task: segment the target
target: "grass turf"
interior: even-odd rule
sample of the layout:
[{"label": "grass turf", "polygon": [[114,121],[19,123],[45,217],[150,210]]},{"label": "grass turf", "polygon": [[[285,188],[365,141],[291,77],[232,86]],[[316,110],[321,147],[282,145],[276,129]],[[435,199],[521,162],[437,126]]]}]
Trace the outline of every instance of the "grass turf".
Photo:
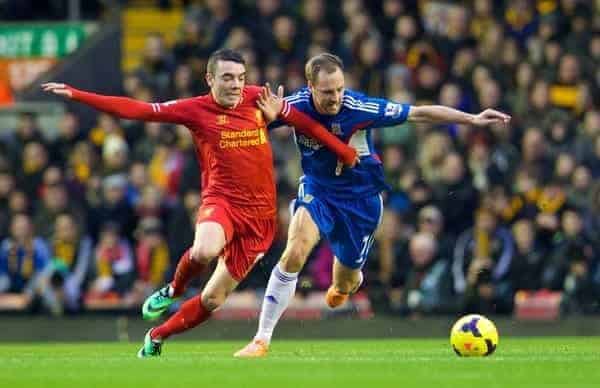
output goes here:
[{"label": "grass turf", "polygon": [[496,353],[488,358],[460,358],[454,355],[447,341],[442,339],[299,341],[275,341],[267,359],[247,360],[234,359],[231,354],[245,343],[239,342],[169,342],[163,348],[163,356],[158,359],[139,359],[135,357],[139,343],[19,344],[0,344],[0,386],[9,388],[22,387],[106,387],[110,388],[131,387],[159,387],[163,388],[186,387],[292,387],[296,388],[313,387],[341,388],[362,387],[440,388],[445,387],[507,387],[511,388],[558,387],[580,388],[600,386],[600,338],[566,337],[562,338],[527,338],[501,339]]}]

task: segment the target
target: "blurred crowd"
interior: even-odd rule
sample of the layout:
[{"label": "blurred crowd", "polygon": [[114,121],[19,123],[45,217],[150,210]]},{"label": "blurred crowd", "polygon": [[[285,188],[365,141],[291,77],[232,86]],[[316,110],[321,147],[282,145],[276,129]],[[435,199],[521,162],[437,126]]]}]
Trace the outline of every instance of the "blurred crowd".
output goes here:
[{"label": "blurred crowd", "polygon": [[[427,0],[302,0],[208,0],[187,2],[186,16],[174,47],[167,47],[161,34],[148,35],[143,63],[124,77],[123,94],[142,101],[162,101],[207,93],[204,77],[207,56],[223,45],[242,51],[247,61],[247,83],[285,85],[287,94],[305,85],[302,66],[308,57],[328,50],[345,60],[346,87],[411,104],[441,104],[473,113],[490,107],[512,114],[512,125],[478,129],[462,125],[435,126],[407,124],[373,131],[391,189],[386,195],[384,217],[367,266],[364,289],[376,311],[404,315],[468,312],[509,314],[528,300],[544,301],[549,296],[558,296],[560,311],[570,313],[600,313],[600,2],[571,0],[477,0],[458,2]],[[149,291],[169,280],[178,259],[192,240],[196,209],[201,201],[199,172],[190,136],[185,127],[125,121],[100,113],[94,128],[82,128],[74,114],[68,113],[62,118],[56,139],[47,139],[37,128],[35,115],[23,114],[16,129],[0,140],[0,307],[59,313],[117,305],[136,309]],[[240,288],[264,289],[270,270],[285,247],[289,209],[301,171],[289,127],[271,130],[278,180],[279,232],[271,250]],[[298,284],[303,294],[328,288],[331,278],[332,252],[325,241],[314,250]]]}]

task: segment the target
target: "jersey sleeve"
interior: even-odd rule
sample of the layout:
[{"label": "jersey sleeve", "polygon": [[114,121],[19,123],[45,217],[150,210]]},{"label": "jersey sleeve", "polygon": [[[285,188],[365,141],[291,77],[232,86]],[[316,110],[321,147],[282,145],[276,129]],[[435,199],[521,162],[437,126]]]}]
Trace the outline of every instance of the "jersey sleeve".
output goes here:
[{"label": "jersey sleeve", "polygon": [[411,108],[410,104],[404,104],[398,103],[385,99],[368,97],[359,95],[344,97],[344,105],[348,108],[360,112],[367,120],[372,121],[370,127],[377,128],[398,125],[404,123],[407,119]]},{"label": "jersey sleeve", "polygon": [[247,85],[244,87],[244,91],[248,97],[248,98],[253,99],[257,98],[257,97],[260,93],[262,89],[262,87],[255,85]]},{"label": "jersey sleeve", "polygon": [[72,94],[72,99],[90,106],[96,109],[126,119],[161,122],[188,125],[192,121],[193,115],[191,112],[191,108],[197,99],[193,98],[169,101],[162,103],[149,103],[125,97],[101,95],[76,89],[70,87]]},{"label": "jersey sleeve", "polygon": [[193,107],[198,104],[198,100],[195,98],[183,99],[173,100],[161,103],[151,103],[153,111],[151,115],[153,117],[152,121],[166,122],[185,125],[189,125],[192,123],[195,116]]},{"label": "jersey sleeve", "polygon": [[[286,106],[295,108],[301,112],[306,113],[305,107],[308,102],[310,98],[307,91],[303,90],[299,91],[283,98]],[[279,118],[268,125],[269,130],[277,128],[284,126],[292,126],[294,125],[283,120],[279,116]]]}]

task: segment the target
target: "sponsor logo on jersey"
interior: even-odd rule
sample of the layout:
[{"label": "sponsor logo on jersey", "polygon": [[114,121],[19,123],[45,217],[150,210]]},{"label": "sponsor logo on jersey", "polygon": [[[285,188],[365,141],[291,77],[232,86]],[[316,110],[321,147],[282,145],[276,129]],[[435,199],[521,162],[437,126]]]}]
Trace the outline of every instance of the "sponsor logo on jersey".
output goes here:
[{"label": "sponsor logo on jersey", "polygon": [[265,126],[266,123],[265,122],[263,112],[259,109],[258,108],[255,112],[256,120],[257,125],[260,127]]},{"label": "sponsor logo on jersey", "polygon": [[298,134],[296,138],[297,139],[297,143],[303,146],[316,151],[317,150],[321,149],[323,146],[321,143],[314,139],[300,134]]},{"label": "sponsor logo on jersey", "polygon": [[267,137],[264,126],[263,128],[245,129],[239,131],[221,130],[220,135],[221,139],[219,143],[220,148],[233,148],[248,147],[259,146],[267,143]]}]

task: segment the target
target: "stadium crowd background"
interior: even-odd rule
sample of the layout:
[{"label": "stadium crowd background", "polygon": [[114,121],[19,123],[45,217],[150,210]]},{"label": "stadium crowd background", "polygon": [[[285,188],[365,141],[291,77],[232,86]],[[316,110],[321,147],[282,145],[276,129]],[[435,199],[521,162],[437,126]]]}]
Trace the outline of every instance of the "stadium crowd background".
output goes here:
[{"label": "stadium crowd background", "polygon": [[[570,313],[600,313],[600,2],[569,0],[477,0],[461,2],[393,0],[288,1],[282,0],[208,0],[187,2],[186,17],[175,46],[167,48],[161,35],[148,35],[143,65],[124,76],[123,94],[140,100],[159,101],[188,97],[207,92],[204,77],[207,55],[223,45],[243,51],[247,61],[247,83],[285,85],[288,94],[304,85],[303,64],[311,56],[324,51],[334,52],[345,60],[346,86],[373,95],[413,104],[442,104],[474,113],[491,107],[512,114],[511,126],[476,129],[458,125],[436,126],[406,124],[373,131],[391,189],[386,195],[384,218],[366,268],[365,292],[377,312],[406,315],[464,312],[511,314],[517,301],[560,294],[560,310]],[[13,135],[1,135],[0,153],[0,306],[54,314],[80,312],[86,307],[110,302],[136,310],[146,295],[169,280],[180,255],[192,241],[195,210],[201,200],[197,166],[191,138],[184,127],[119,120],[101,113],[94,128],[82,128],[75,115],[67,112],[61,120],[57,138],[49,142],[36,127],[36,116],[23,113]],[[277,173],[280,226],[274,246],[240,288],[262,289],[285,244],[290,205],[301,171],[289,127],[271,131]],[[329,287],[331,276],[331,250],[323,243],[313,253],[299,283],[302,295]],[[29,1],[8,2],[27,8]]]}]

